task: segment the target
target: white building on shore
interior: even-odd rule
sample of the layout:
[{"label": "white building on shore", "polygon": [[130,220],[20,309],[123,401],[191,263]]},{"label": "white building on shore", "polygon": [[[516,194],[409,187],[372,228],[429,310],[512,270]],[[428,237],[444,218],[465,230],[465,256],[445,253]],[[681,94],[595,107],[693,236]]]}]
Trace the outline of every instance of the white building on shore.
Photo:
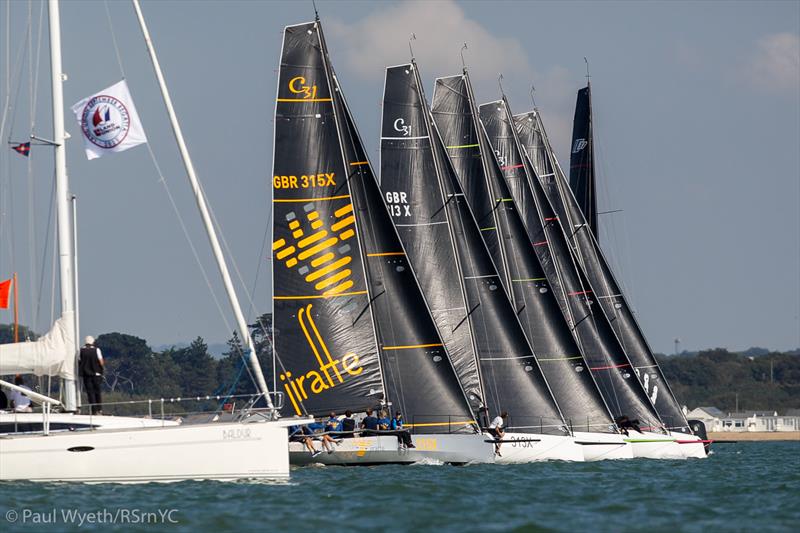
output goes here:
[{"label": "white building on shore", "polygon": [[716,407],[697,407],[687,413],[687,418],[701,420],[705,425],[708,432],[785,432],[800,431],[800,416],[796,415],[793,410],[785,415],[780,415],[775,411],[750,411],[725,414]]}]

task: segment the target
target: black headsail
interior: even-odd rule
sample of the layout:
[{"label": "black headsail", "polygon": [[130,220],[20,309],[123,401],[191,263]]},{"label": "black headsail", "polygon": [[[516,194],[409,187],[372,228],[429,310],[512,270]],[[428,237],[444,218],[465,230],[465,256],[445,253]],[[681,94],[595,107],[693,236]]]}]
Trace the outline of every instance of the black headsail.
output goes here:
[{"label": "black headsail", "polygon": [[[382,183],[386,197],[398,195],[401,209],[389,208],[406,228],[414,228],[400,234],[407,240],[412,264],[418,272],[423,285],[437,290],[441,305],[459,309],[461,314],[454,326],[471,334],[474,352],[478,359],[486,406],[493,414],[507,409],[511,414],[510,429],[521,432],[541,432],[564,435],[563,419],[544,379],[511,305],[499,282],[499,275],[483,242],[479,228],[468,206],[426,104],[416,65],[411,64],[387,69],[382,140]],[[429,249],[424,245],[436,239],[439,250]],[[401,123],[413,127],[407,131],[398,127]],[[454,280],[455,284],[442,282],[442,277]],[[432,269],[426,263],[438,265],[439,270]]]},{"label": "black headsail", "polygon": [[690,432],[684,413],[671,390],[637,322],[629,305],[579,207],[556,160],[538,113],[536,113],[534,122],[550,157],[554,175],[551,190],[564,212],[564,220],[568,221],[570,244],[583,269],[589,284],[594,292],[594,297],[608,318],[628,357],[641,384],[659,415],[668,428],[679,431]]},{"label": "black headsail", "polygon": [[547,226],[548,241],[563,285],[564,297],[560,301],[562,307],[571,317],[572,328],[603,396],[613,415],[639,419],[643,426],[654,429],[662,427],[663,423],[640,383],[636,380],[632,364],[615,333],[605,313],[595,305],[596,300],[581,265],[575,262],[567,231],[570,225],[563,220],[568,220],[555,183],[554,163],[548,152],[548,146],[539,129],[537,111],[514,117],[518,137],[526,153],[526,163],[530,164],[529,183],[535,196],[542,199],[541,205],[545,219],[550,218],[554,223]]},{"label": "black headsail", "polygon": [[[276,206],[285,203],[296,206],[293,217],[276,210],[275,244],[276,276],[276,351],[285,369],[282,376],[291,371],[295,380],[323,349],[341,360],[340,367],[351,373],[343,378],[353,384],[334,398],[329,393],[335,386],[312,398],[303,398],[308,410],[351,407],[362,408],[383,399],[404,412],[406,419],[421,426],[420,431],[433,433],[473,427],[473,417],[383,201],[350,113],[329,61],[319,21],[286,28],[276,118],[275,178],[288,186],[275,189]],[[301,173],[322,164],[331,166],[305,176],[315,189],[303,189]],[[304,216],[311,231],[298,235],[290,222]],[[309,335],[300,318],[315,312],[313,332]],[[282,104],[313,107],[284,114]],[[311,193],[312,202],[303,201],[300,192]],[[298,239],[316,239],[304,247]],[[298,250],[280,255],[292,245]],[[301,313],[313,301],[314,310]],[[281,301],[293,303],[279,308]],[[286,265],[292,257],[298,262]]]},{"label": "black headsail", "polygon": [[[560,237],[560,229],[547,205],[547,199],[532,193],[527,176],[528,169],[516,135],[508,102],[504,99],[480,106],[480,116],[513,200],[513,208],[505,211],[507,223],[501,237],[506,234],[509,284],[516,309],[555,397],[566,418],[571,421],[575,429],[615,432],[614,424],[608,409],[579,348],[570,326],[572,314],[566,305],[567,292],[559,275],[560,260],[554,259],[550,247],[550,238],[554,229]],[[568,268],[573,268],[566,248]]]},{"label": "black headsail", "polygon": [[594,144],[592,126],[591,88],[588,82],[586,87],[578,90],[574,117],[570,161],[570,186],[594,236],[599,239],[599,233],[594,164]]}]

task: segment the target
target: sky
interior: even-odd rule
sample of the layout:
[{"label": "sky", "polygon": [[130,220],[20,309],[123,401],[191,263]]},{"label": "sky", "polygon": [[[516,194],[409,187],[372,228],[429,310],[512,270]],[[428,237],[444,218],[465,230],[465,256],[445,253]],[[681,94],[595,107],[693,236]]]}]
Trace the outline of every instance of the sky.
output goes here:
[{"label": "sky", "polygon": [[[765,347],[784,351],[800,344],[800,2],[452,2],[338,2],[319,0],[318,7],[334,64],[373,162],[377,163],[383,67],[409,61],[409,38],[430,98],[435,77],[459,73],[462,47],[480,102],[499,98],[498,75],[515,114],[531,109],[531,87],[558,156],[567,158],[576,90],[585,84],[587,57],[592,81],[600,210],[623,210],[601,218],[601,242],[654,350],[672,354],[676,337],[682,349]],[[112,37],[116,39],[125,75],[157,161],[214,292],[213,296],[187,242],[146,146],[87,162],[75,116],[67,116],[67,161],[72,192],[78,196],[81,335],[118,331],[144,337],[152,346],[182,342],[201,336],[212,344],[229,338],[234,323],[193,201],[133,10],[129,2],[72,1],[61,7],[65,108],[123,78]],[[198,2],[188,0],[141,3],[195,166],[228,246],[239,295],[248,318],[270,310],[269,235],[274,98],[283,26],[313,19],[311,2]],[[20,273],[20,321],[43,333],[51,324],[53,218],[49,218],[53,177],[52,148],[35,145],[29,161],[7,149],[0,151],[0,280]],[[0,11],[0,116],[8,101],[3,141],[52,136],[47,25],[40,24],[41,3],[1,0]],[[0,310],[0,322],[12,322],[10,311]]]}]

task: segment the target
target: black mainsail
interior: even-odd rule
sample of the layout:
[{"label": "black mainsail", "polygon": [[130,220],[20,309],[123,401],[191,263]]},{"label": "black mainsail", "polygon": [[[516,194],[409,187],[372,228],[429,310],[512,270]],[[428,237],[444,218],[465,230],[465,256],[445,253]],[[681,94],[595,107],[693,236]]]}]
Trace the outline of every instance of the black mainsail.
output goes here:
[{"label": "black mainsail", "polygon": [[[564,422],[508,298],[500,286],[500,276],[481,237],[481,233],[465,199],[427,106],[416,64],[387,68],[384,98],[381,162],[381,180],[385,196],[390,203],[390,210],[400,224],[412,265],[419,274],[423,287],[432,289],[440,307],[458,310],[454,323],[444,323],[442,327],[466,332],[467,338],[472,338],[473,357],[477,357],[486,408],[494,414],[506,410],[512,414],[509,428],[519,432],[540,432],[558,435],[565,434]],[[442,332],[445,339],[453,332]],[[438,246],[434,249],[429,246],[432,241]]]},{"label": "black mainsail", "polygon": [[586,87],[578,90],[573,125],[573,131],[570,158],[570,186],[578,204],[583,213],[590,228],[595,237],[599,242],[599,232],[594,163],[594,145],[592,125],[591,87],[588,82]]},{"label": "black mainsail", "polygon": [[[613,420],[571,330],[572,314],[566,301],[577,290],[566,291],[558,269],[573,268],[568,248],[551,250],[552,233],[557,239],[560,235],[560,229],[541,191],[536,196],[531,190],[528,180],[529,167],[517,139],[509,106],[504,96],[501,100],[481,105],[480,116],[513,201],[512,209],[506,209],[507,231],[501,231],[501,237],[507,235],[503,242],[508,242],[508,280],[515,306],[553,392],[565,416],[575,428],[589,431],[616,432]],[[566,258],[553,258],[559,252],[566,253]],[[506,193],[500,182],[498,195]]]},{"label": "black mainsail", "polygon": [[553,153],[538,112],[534,112],[532,121],[518,120],[517,125],[530,124],[537,132],[541,140],[539,146],[545,149],[550,158],[553,174],[550,188],[553,204],[559,204],[562,211],[565,229],[569,228],[568,236],[574,254],[578,259],[593,291],[594,300],[599,302],[625,351],[642,386],[661,419],[668,428],[684,432],[690,432],[689,426],[681,407],[671,390],[618,283],[615,278],[579,206]]},{"label": "black mainsail", "polygon": [[285,28],[275,120],[274,184],[275,225],[274,230],[275,350],[280,363],[280,379],[295,411],[362,409],[384,401],[403,411],[406,419],[426,433],[451,432],[451,426],[468,427],[474,419],[384,203],[343,95],[331,67],[319,21]]},{"label": "black mainsail", "polygon": [[[575,296],[566,300],[565,304],[571,309],[574,331],[583,349],[584,354],[594,373],[595,379],[615,417],[623,415],[632,418],[636,417],[647,427],[655,429],[663,426],[663,421],[640,382],[634,378],[636,373],[632,362],[616,334],[612,325],[605,312],[594,303],[598,300],[582,263],[574,263],[570,266],[565,264],[559,269],[567,296]],[[577,257],[570,243],[570,221],[557,184],[557,162],[551,158],[548,144],[539,123],[537,111],[513,117],[520,142],[524,147],[533,171],[529,182],[535,194],[539,191],[547,199],[550,216],[558,221],[558,231],[551,232],[548,238],[555,258]]]}]

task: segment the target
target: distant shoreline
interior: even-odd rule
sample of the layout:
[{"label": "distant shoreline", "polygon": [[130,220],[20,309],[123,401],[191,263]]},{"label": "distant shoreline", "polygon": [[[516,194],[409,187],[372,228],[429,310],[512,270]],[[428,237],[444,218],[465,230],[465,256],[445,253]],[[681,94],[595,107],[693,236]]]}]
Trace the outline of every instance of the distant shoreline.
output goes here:
[{"label": "distant shoreline", "polygon": [[792,432],[708,432],[708,438],[713,440],[754,441],[800,441],[800,431]]}]

